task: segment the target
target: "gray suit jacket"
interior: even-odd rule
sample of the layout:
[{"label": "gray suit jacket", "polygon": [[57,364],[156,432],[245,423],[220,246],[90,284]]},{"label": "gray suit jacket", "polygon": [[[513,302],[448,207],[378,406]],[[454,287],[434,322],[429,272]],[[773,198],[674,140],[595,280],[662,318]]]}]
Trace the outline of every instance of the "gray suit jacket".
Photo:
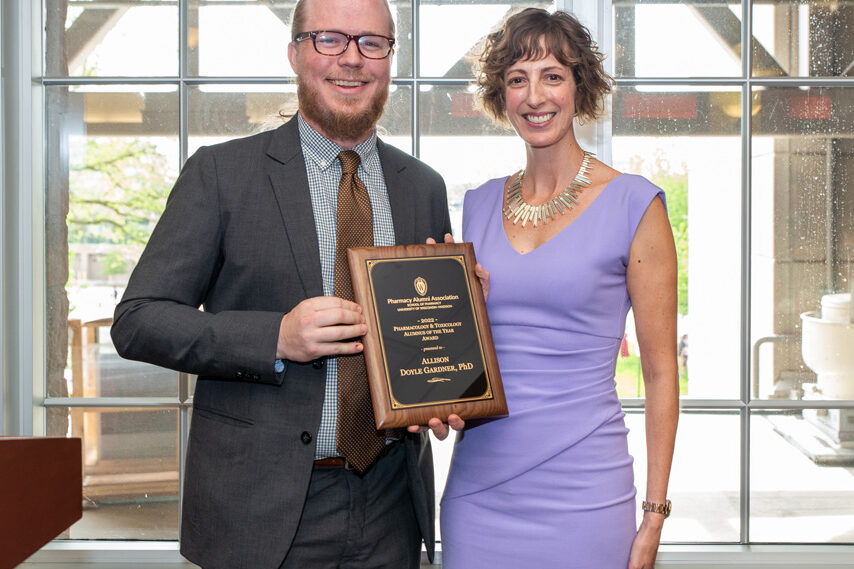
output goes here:
[{"label": "gray suit jacket", "polygon": [[[281,317],[302,300],[323,294],[319,251],[304,161],[295,119],[273,131],[200,149],[187,161],[115,313],[111,336],[121,356],[198,375],[186,465],[181,542],[181,554],[208,569],[227,568],[274,569],[282,562],[294,536],[309,484],[324,394],[326,369],[323,360],[304,364],[288,362],[283,373],[275,373],[274,362]],[[423,243],[429,236],[439,240],[450,228],[444,182],[435,171],[404,153],[379,141],[378,145],[398,244]],[[408,435],[405,441],[411,493],[422,535],[432,558],[434,535],[434,506],[432,458],[427,437]]]}]

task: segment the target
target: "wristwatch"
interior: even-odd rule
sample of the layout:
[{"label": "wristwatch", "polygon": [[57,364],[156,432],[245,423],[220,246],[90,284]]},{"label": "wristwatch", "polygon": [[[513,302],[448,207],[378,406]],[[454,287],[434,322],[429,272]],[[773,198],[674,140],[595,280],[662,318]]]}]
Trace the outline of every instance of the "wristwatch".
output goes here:
[{"label": "wristwatch", "polygon": [[661,514],[666,518],[670,516],[672,504],[670,500],[666,499],[664,504],[653,503],[645,500],[642,503],[642,510],[647,512],[651,512]]}]

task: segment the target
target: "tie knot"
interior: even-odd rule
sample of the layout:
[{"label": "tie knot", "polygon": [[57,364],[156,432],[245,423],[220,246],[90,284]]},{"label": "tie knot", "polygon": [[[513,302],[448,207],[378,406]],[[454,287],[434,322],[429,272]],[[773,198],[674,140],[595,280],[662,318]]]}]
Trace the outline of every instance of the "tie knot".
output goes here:
[{"label": "tie knot", "polygon": [[342,170],[342,174],[356,174],[359,166],[360,160],[359,154],[351,149],[347,151],[342,151],[338,156],[341,163]]}]

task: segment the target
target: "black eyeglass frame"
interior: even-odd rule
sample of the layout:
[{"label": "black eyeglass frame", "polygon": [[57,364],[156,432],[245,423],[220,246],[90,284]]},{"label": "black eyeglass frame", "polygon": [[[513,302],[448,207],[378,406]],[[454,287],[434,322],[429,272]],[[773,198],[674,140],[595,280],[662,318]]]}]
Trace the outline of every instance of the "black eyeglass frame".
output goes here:
[{"label": "black eyeglass frame", "polygon": [[[394,51],[395,39],[391,37],[384,36],[379,34],[371,34],[353,35],[335,30],[316,30],[312,31],[301,32],[294,37],[294,42],[299,43],[307,39],[311,38],[313,47],[318,54],[331,57],[336,57],[346,52],[349,47],[351,41],[355,41],[358,51],[363,57],[374,60],[380,60],[388,58],[390,54]],[[318,34],[323,33],[335,33],[340,35],[346,37],[347,41],[343,48],[339,53],[331,54],[321,52],[318,48],[316,44]],[[381,57],[373,57],[366,54],[362,51],[360,40],[367,37],[378,37],[387,40],[389,44],[387,53]]]}]

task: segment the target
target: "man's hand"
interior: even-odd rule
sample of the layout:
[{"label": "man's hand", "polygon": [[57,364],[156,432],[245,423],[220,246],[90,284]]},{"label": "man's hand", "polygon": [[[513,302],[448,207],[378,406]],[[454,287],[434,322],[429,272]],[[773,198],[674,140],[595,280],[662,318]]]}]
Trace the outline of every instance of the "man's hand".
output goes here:
[{"label": "man's hand", "polygon": [[429,420],[427,426],[412,425],[406,429],[411,433],[419,433],[424,432],[430,429],[439,441],[446,439],[452,429],[456,431],[461,431],[465,426],[465,421],[455,414],[451,414],[448,418],[448,423],[443,423],[439,418],[433,418]]},{"label": "man's hand", "polygon": [[358,304],[336,297],[321,296],[304,300],[283,317],[280,326],[276,355],[276,359],[285,359],[296,362],[308,362],[321,357],[360,353],[363,349],[363,345],[360,341],[344,342],[344,340],[359,338],[367,334],[367,329],[361,308]]}]

